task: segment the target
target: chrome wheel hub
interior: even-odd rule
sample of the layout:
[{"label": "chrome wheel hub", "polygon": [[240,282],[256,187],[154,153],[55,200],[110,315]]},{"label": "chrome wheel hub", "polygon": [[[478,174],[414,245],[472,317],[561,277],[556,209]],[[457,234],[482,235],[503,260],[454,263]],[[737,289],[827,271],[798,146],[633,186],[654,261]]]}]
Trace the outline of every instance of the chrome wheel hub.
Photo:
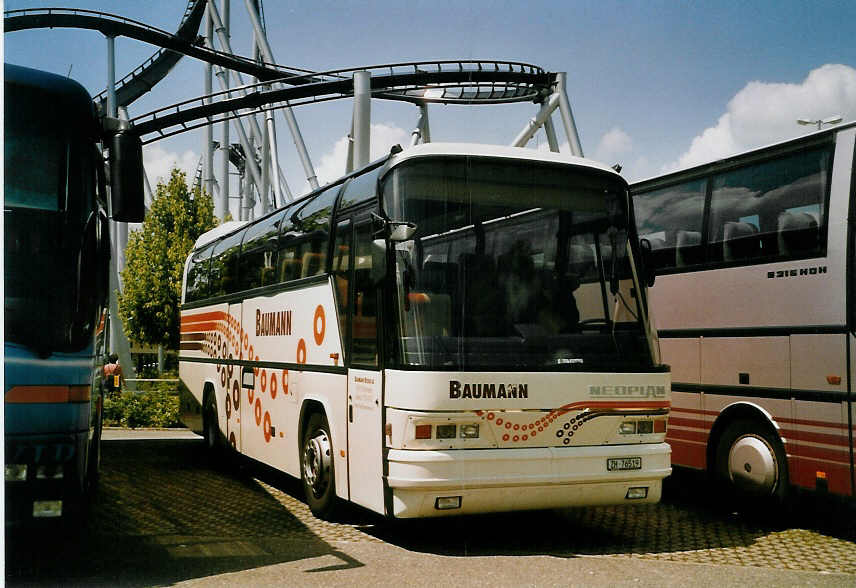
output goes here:
[{"label": "chrome wheel hub", "polygon": [[745,435],[735,440],[729,452],[728,467],[729,475],[733,483],[740,488],[751,492],[770,495],[775,488],[779,478],[779,467],[774,449],[761,437],[753,435]]},{"label": "chrome wheel hub", "polygon": [[303,468],[306,481],[316,496],[320,496],[325,490],[329,480],[332,458],[329,438],[324,431],[319,430],[305,445],[303,453]]}]

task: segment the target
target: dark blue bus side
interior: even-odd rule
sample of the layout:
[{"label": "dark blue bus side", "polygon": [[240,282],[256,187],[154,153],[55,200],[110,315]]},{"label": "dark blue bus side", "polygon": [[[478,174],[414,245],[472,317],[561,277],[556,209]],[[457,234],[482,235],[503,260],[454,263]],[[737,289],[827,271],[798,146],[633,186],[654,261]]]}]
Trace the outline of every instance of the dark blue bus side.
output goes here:
[{"label": "dark blue bus side", "polygon": [[104,311],[108,290],[109,239],[104,168],[100,149],[101,133],[90,95],[80,84],[66,78],[7,64],[5,68],[4,143],[4,286],[5,513],[7,526],[45,518],[67,517],[82,510],[87,492],[97,476],[100,447],[101,399],[98,359],[102,356]]}]

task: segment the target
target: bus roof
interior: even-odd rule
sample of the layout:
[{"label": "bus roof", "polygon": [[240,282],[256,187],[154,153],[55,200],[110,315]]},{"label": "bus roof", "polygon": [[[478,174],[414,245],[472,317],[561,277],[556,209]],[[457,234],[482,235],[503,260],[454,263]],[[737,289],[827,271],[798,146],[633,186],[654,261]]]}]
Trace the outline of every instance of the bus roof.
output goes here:
[{"label": "bus roof", "polygon": [[[61,117],[68,124],[80,124],[79,118],[84,117],[90,120],[94,120],[94,109],[91,97],[87,90],[79,83],[67,77],[4,62],[4,85],[27,87],[44,96],[54,107],[41,115],[51,116],[51,109],[58,112],[52,116]],[[58,100],[62,102],[62,108],[56,108]]]},{"label": "bus roof", "polygon": [[227,221],[204,233],[198,237],[193,247],[193,250],[197,250],[225,235],[236,231],[249,223],[246,221]]},{"label": "bus roof", "polygon": [[605,172],[621,177],[615,170],[610,167],[593,160],[564,153],[557,153],[522,147],[469,143],[437,143],[417,144],[391,156],[387,167],[392,168],[408,160],[419,157],[448,155],[455,156],[494,157],[543,162],[550,162],[574,165]]},{"label": "bus roof", "polygon": [[[400,151],[393,150],[389,156],[383,174],[404,162],[421,157],[458,156],[507,158],[527,161],[566,164],[606,173],[625,181],[620,174],[610,167],[592,160],[563,153],[557,153],[527,148],[473,143],[429,143],[409,147]],[[195,243],[192,250],[196,251],[217,240],[239,230],[249,222],[246,221],[228,221],[202,234]],[[358,175],[367,168],[377,166],[382,159],[373,162],[362,168],[322,186],[319,190],[324,190],[350,176]],[[307,194],[287,204],[303,200],[312,194]]]},{"label": "bus roof", "polygon": [[851,121],[824,129],[808,133],[755,148],[725,156],[702,163],[678,169],[632,182],[634,186],[656,181],[658,183],[662,181],[667,182],[670,178],[697,173],[712,167],[716,167],[742,157],[754,154],[759,154],[765,151],[778,149],[793,143],[815,140],[826,135],[830,135],[856,126],[856,121]]}]

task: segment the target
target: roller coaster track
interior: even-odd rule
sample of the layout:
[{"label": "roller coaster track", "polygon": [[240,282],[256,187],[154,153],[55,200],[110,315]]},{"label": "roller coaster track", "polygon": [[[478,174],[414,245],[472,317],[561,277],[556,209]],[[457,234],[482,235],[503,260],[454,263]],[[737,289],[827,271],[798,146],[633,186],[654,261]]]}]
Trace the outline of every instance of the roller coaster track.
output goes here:
[{"label": "roller coaster track", "polygon": [[[371,90],[374,97],[418,103],[433,102],[448,104],[487,104],[540,101],[550,92],[556,76],[533,65],[515,62],[483,61],[435,61],[382,65],[311,73],[302,80],[292,77],[282,80],[292,86],[272,89],[269,82],[249,85],[180,102],[131,119],[135,129],[147,143],[217,122],[249,115],[254,111],[296,106],[353,97],[353,74],[357,71],[369,71],[371,75]],[[157,137],[145,138],[156,132]]]},{"label": "roller coaster track", "polygon": [[[166,76],[183,56],[181,53],[161,48],[148,59],[116,83],[116,102],[119,107],[127,106],[150,90]],[[186,41],[192,41],[196,39],[201,21],[205,11],[206,0],[189,0],[183,17],[175,36]],[[106,89],[94,97],[94,101],[100,105],[103,112],[106,106],[107,94]]]},{"label": "roller coaster track", "polygon": [[181,102],[135,118],[132,122],[141,136],[157,134],[143,140],[147,143],[216,122],[248,115],[254,111],[280,108],[353,97],[353,76],[358,71],[370,71],[372,97],[420,103],[432,102],[447,104],[490,104],[532,101],[541,102],[551,91],[557,77],[535,65],[506,61],[447,61],[413,62],[342,69],[319,72],[255,61],[202,46],[197,35],[205,0],[190,0],[178,32],[174,35],[141,22],[106,13],[88,10],[59,8],[43,8],[11,10],[4,13],[5,32],[41,28],[76,28],[96,30],[107,36],[124,36],[162,47],[153,57],[122,79],[123,93],[117,104],[126,105],[147,91],[165,76],[182,54],[256,77],[261,83],[237,88]]},{"label": "roller coaster track", "polygon": [[[204,61],[253,76],[261,80],[287,79],[291,76],[304,76],[311,71],[285,67],[274,64],[261,64],[249,59],[211,49],[201,45],[201,38],[191,34],[189,23],[191,17],[201,19],[201,14],[186,15],[184,24],[188,27],[181,31],[185,36],[178,36],[138,21],[107,13],[89,10],[61,8],[33,8],[4,11],[4,32],[44,28],[75,28],[99,31],[106,36],[131,38]],[[192,9],[201,11],[205,4],[203,0],[199,1]]]}]

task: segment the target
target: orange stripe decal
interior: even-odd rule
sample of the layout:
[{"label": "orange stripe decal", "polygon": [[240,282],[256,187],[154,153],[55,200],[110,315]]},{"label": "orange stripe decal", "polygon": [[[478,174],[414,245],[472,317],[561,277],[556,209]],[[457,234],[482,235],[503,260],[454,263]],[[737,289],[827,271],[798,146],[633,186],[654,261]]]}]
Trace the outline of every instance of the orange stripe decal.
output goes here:
[{"label": "orange stripe decal", "polygon": [[89,402],[91,395],[90,386],[17,386],[10,389],[5,395],[5,403],[12,403],[23,404],[30,403],[74,403]]}]

